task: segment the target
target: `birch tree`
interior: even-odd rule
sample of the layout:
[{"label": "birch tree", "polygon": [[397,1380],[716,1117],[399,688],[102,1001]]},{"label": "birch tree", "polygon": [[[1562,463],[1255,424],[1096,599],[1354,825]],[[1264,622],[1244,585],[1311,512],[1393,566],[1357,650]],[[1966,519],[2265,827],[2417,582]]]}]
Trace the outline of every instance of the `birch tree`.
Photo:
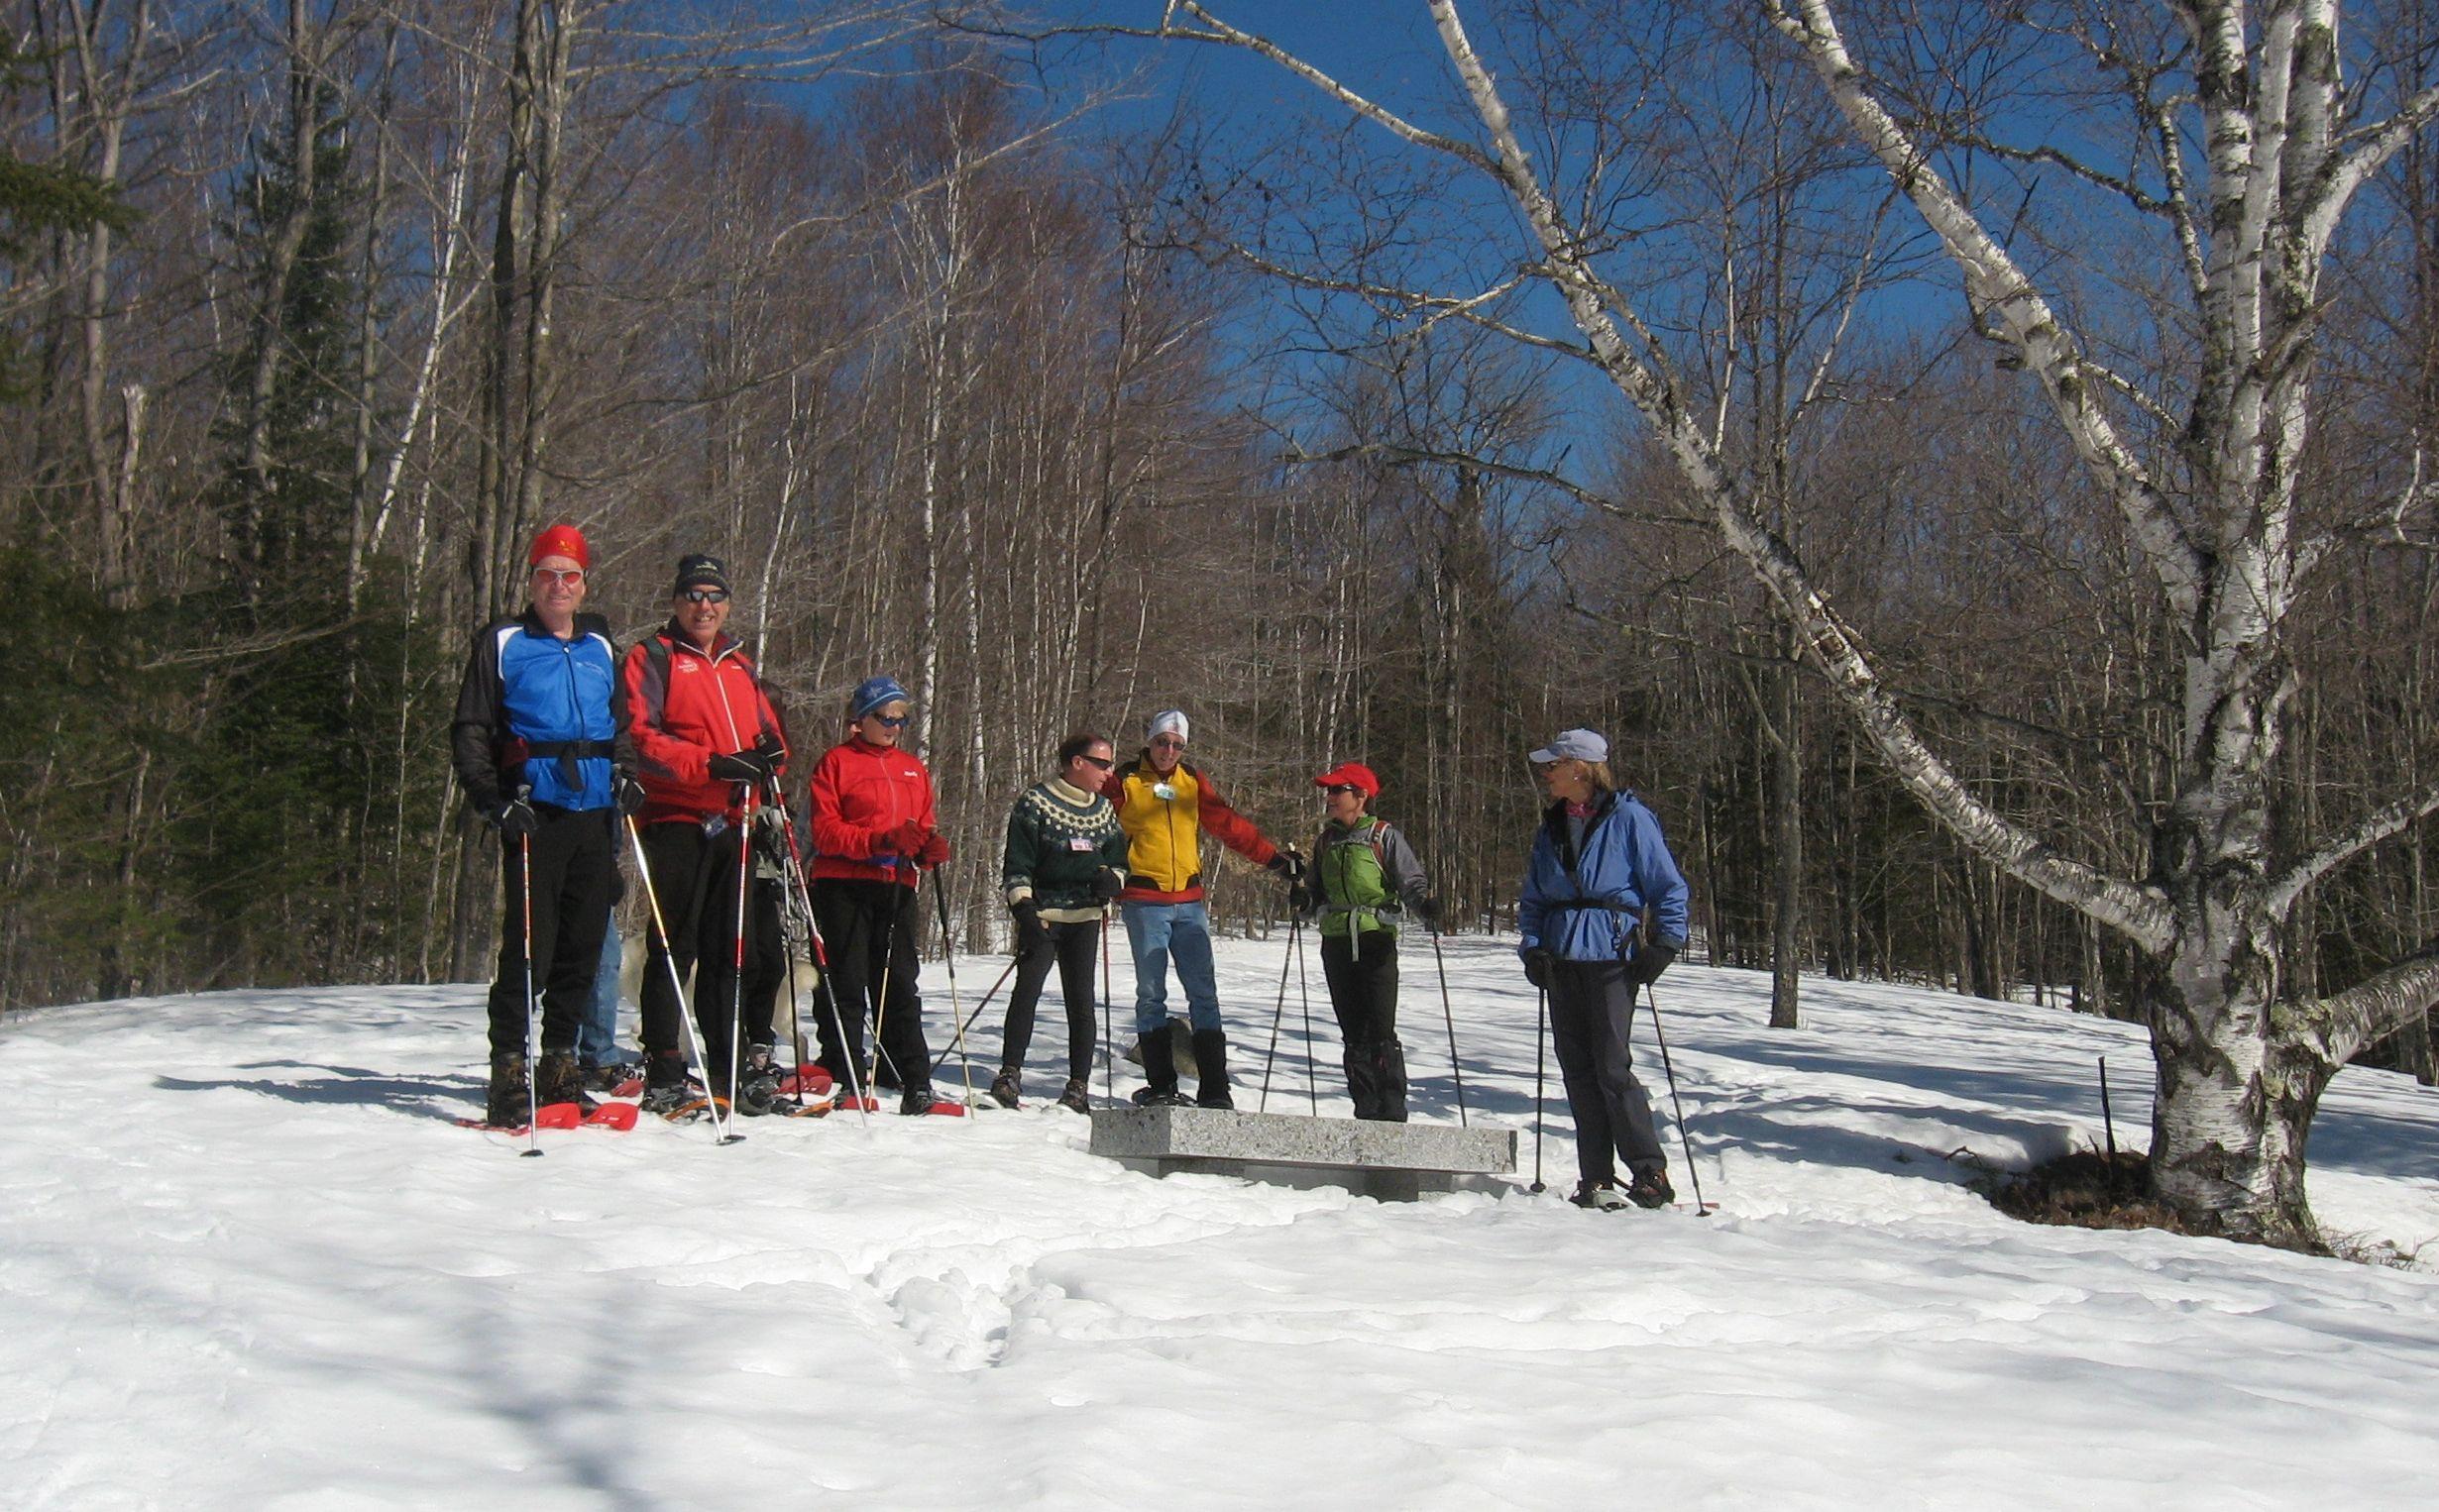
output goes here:
[{"label": "birch tree", "polygon": [[[2119,25],[2141,6],[2039,6],[2021,25],[2084,48],[2143,107],[2143,130],[2106,163],[2043,143],[2020,158],[2116,196],[2166,240],[2179,272],[2177,331],[2156,373],[2113,372],[2010,245],[2005,228],[1942,165],[1940,141],[1893,106],[1885,84],[1851,51],[1833,0],[1750,0],[1752,21],[1794,48],[1947,259],[1975,326],[2037,389],[2164,608],[2180,666],[2172,796],[2155,811],[2125,812],[2152,863],[2140,876],[2066,853],[1980,796],[1903,708],[1867,642],[1790,545],[1707,424],[1673,348],[1636,293],[1638,237],[1619,233],[1611,191],[1638,167],[1632,142],[1597,138],[1587,163],[1480,51],[1455,0],[1426,0],[1460,109],[1402,111],[1223,18],[1199,0],[1169,0],[1136,36],[1243,50],[1263,56],[1401,147],[1497,193],[1513,216],[1507,270],[1497,284],[1456,290],[1363,285],[1417,318],[1471,320],[1594,368],[1639,416],[1723,546],[1743,562],[1890,774],[1969,853],[2123,937],[2139,956],[2159,1081],[2150,1159],[2157,1193],[2194,1229],[2297,1247],[2319,1242],[2305,1195],[2305,1142],[2319,1095],[2355,1051],[2439,999],[2439,952],[2422,951],[2331,993],[2302,995],[2282,977],[2278,938],[2299,896],[2318,879],[2439,810],[2439,788],[2408,792],[2323,831],[2304,833],[2274,783],[2283,711],[2299,686],[2290,615],[2307,580],[2338,543],[2304,504],[2321,275],[2334,234],[2368,177],[2439,114],[2439,95],[2349,88],[2338,0],[2162,0],[2161,28]],[[1507,11],[1509,52],[1537,57],[1615,21],[1567,4]],[[1559,299],[1571,331],[1540,330],[1503,294],[1527,281]],[[1919,62],[1932,43],[1901,31],[1887,47],[1891,72]],[[2428,508],[2431,488],[2417,477],[2390,504],[2398,517]],[[2155,457],[2128,417],[2174,439]]]}]

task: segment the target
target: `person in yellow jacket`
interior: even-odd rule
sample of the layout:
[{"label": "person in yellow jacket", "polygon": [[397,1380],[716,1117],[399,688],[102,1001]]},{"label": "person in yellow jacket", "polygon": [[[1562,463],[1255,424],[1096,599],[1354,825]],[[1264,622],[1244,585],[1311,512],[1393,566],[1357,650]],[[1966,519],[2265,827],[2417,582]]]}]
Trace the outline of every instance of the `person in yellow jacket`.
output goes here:
[{"label": "person in yellow jacket", "polygon": [[1188,1102],[1178,1091],[1166,1006],[1166,979],[1172,958],[1186,996],[1198,1085],[1193,1104],[1206,1108],[1231,1109],[1224,1026],[1220,1019],[1198,844],[1203,831],[1293,885],[1304,875],[1301,856],[1277,846],[1229,805],[1208,775],[1184,760],[1190,724],[1182,710],[1166,709],[1150,719],[1143,753],[1106,774],[1102,786],[1129,839],[1127,883],[1118,900],[1136,971],[1136,1022],[1149,1085],[1134,1097],[1143,1106],[1184,1106]]}]

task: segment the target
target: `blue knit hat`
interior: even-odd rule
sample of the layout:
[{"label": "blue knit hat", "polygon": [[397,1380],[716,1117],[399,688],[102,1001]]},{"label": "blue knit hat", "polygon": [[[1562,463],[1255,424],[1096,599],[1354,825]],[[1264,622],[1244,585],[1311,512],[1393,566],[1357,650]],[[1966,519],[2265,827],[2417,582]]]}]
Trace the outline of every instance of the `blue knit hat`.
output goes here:
[{"label": "blue knit hat", "polygon": [[850,720],[860,719],[892,702],[912,702],[910,697],[895,679],[885,674],[866,679],[857,686],[850,697],[848,714]]}]

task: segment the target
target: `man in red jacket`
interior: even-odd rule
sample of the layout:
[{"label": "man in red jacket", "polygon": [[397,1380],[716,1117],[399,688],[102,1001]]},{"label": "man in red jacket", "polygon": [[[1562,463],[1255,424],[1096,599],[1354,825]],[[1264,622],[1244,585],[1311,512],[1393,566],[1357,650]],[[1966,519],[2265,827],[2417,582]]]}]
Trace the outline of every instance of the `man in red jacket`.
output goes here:
[{"label": "man in red jacket", "polygon": [[849,1067],[861,1063],[863,1020],[867,1011],[878,1016],[880,1056],[873,1081],[901,1089],[901,1114],[926,1114],[935,1103],[917,982],[921,966],[914,908],[921,873],[948,860],[948,843],[939,835],[932,783],[923,762],[901,744],[912,702],[895,679],[880,675],[860,684],[848,701],[849,737],[826,753],[812,773],[809,800],[814,913],[828,951],[831,983],[848,1041],[842,1045],[827,1017],[818,1024],[824,1044],[822,1059],[839,1086],[849,1085]]},{"label": "man in red jacket", "polygon": [[[629,649],[621,672],[644,800],[635,819],[678,979],[694,972],[694,1003],[715,1094],[751,1113],[753,1099],[737,1104],[728,1079],[731,1064],[768,1065],[773,1034],[769,998],[743,1003],[735,966],[740,865],[748,865],[743,830],[788,763],[783,727],[739,642],[723,633],[731,596],[723,563],[698,553],[681,558],[672,594],[670,622]],[[686,1098],[682,1006],[660,940],[655,939],[640,994],[647,1066],[644,1107],[666,1111]],[[771,889],[748,889],[747,934],[776,940],[780,926]],[[748,1043],[735,1043],[740,1026]]]}]

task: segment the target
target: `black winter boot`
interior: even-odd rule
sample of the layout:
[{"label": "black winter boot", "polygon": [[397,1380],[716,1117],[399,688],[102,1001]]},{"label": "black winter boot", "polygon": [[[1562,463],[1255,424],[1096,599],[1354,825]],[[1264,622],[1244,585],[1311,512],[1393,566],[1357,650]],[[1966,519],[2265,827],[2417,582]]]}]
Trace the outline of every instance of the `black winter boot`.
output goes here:
[{"label": "black winter boot", "polygon": [[1234,1110],[1227,1069],[1226,1040],[1223,1030],[1200,1030],[1192,1033],[1191,1039],[1197,1068],[1198,1086],[1195,1102],[1203,1109]]},{"label": "black winter boot", "polygon": [[1373,1073],[1374,1107],[1370,1115],[1358,1114],[1378,1121],[1402,1123],[1408,1121],[1407,1098],[1407,1076],[1401,1043],[1393,1037],[1373,1045],[1374,1063]]},{"label": "black winter boot", "polygon": [[1378,1064],[1376,1047],[1368,1043],[1349,1042],[1346,1047],[1342,1059],[1355,1119],[1372,1120],[1376,1118],[1380,1092],[1377,1082]]},{"label": "black winter boot", "polygon": [[1164,1023],[1144,1034],[1140,1042],[1147,1085],[1134,1099],[1138,1106],[1181,1106],[1184,1100],[1178,1092],[1177,1071],[1172,1055],[1171,1042],[1174,1030],[1170,1024]]},{"label": "black winter boot", "polygon": [[1091,1111],[1088,1089],[1088,1080],[1084,1078],[1069,1078],[1057,1100],[1057,1105],[1078,1114],[1089,1115]]},{"label": "black winter boot", "polygon": [[536,1073],[535,1097],[539,1104],[573,1103],[588,1115],[601,1106],[586,1090],[583,1074],[572,1051],[556,1051],[546,1049],[541,1056]]},{"label": "black winter boot", "polygon": [[522,1127],[529,1122],[531,1115],[527,1082],[527,1063],[523,1051],[505,1051],[493,1054],[485,1105],[485,1119],[488,1124],[503,1128]]},{"label": "black winter boot", "polygon": [[638,1103],[642,1112],[665,1114],[679,1107],[691,1097],[684,1051],[658,1051],[651,1054],[646,1067],[645,1087]]}]

